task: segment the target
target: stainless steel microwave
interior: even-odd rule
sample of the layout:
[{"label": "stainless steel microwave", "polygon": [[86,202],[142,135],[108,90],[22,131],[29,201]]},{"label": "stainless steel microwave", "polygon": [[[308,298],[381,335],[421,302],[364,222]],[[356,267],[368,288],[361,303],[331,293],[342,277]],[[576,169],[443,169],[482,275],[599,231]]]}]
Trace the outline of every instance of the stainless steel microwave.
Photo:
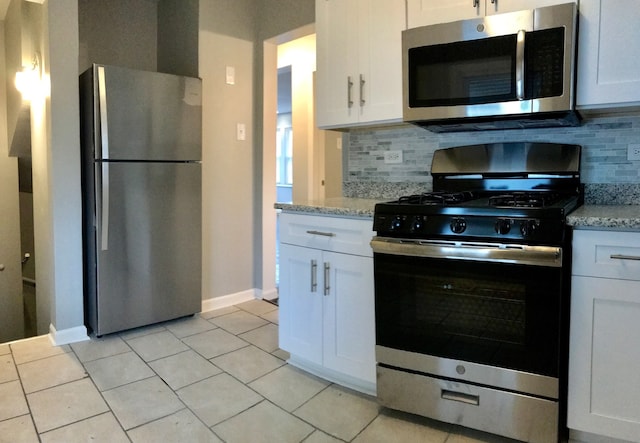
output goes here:
[{"label": "stainless steel microwave", "polygon": [[578,125],[581,120],[575,109],[575,81],[577,33],[577,8],[574,2],[535,9],[408,29],[402,33],[403,63],[403,119],[436,132]]}]

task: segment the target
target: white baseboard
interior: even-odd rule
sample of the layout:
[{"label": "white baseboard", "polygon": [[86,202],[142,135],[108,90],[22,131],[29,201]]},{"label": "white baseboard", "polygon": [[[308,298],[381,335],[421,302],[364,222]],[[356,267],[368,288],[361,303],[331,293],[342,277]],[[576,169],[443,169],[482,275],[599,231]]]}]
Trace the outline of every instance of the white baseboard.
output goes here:
[{"label": "white baseboard", "polygon": [[50,324],[49,329],[49,337],[51,341],[55,346],[59,346],[67,344],[72,343],[89,340],[90,338],[88,335],[87,330],[85,326],[80,326],[61,330],[57,331],[53,324]]},{"label": "white baseboard", "polygon": [[274,289],[264,290],[256,289],[256,298],[266,300],[270,300],[274,299],[278,297],[278,292],[276,288],[272,288]]},{"label": "white baseboard", "polygon": [[219,309],[252,300],[257,299],[257,289],[252,289],[219,297],[206,299],[202,301],[202,312],[204,312]]}]

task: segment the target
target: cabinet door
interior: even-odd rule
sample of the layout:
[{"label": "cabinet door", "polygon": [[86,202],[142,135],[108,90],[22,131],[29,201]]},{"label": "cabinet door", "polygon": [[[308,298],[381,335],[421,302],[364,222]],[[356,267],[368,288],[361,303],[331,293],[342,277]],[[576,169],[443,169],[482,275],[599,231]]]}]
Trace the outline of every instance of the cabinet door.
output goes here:
[{"label": "cabinet door", "polygon": [[373,269],[373,258],[325,252],[323,261],[329,268],[327,272],[328,278],[324,284],[329,286],[329,294],[324,297],[324,365],[328,368],[371,383],[375,383],[375,335]]},{"label": "cabinet door", "polygon": [[405,0],[317,0],[316,5],[316,44],[317,60],[316,117],[317,125],[322,128],[337,128],[376,123],[400,122],[402,117],[401,33],[406,27]]},{"label": "cabinet door", "polygon": [[401,38],[402,32],[406,27],[405,0],[365,0],[360,2],[358,16],[360,20],[358,49],[359,57],[359,71],[356,79],[357,101],[356,105],[360,112],[359,119],[359,124],[402,122],[402,49]]},{"label": "cabinet door", "polygon": [[333,127],[348,126],[358,121],[358,111],[357,84],[359,75],[357,52],[357,19],[358,0],[316,0],[316,64],[317,68],[316,87],[316,122],[319,127]]},{"label": "cabinet door", "polygon": [[598,109],[640,105],[640,35],[638,31],[638,23],[640,23],[640,8],[637,0],[580,0],[580,23],[578,59],[577,107],[584,109]]},{"label": "cabinet door", "polygon": [[568,422],[568,428],[631,441],[639,441],[640,431],[640,363],[640,347],[637,342],[640,335],[640,282],[634,281],[575,276],[572,280]]},{"label": "cabinet door", "polygon": [[432,24],[449,22],[478,17],[484,15],[484,0],[478,0],[477,6],[474,0],[407,0],[407,24],[409,28],[424,26]]},{"label": "cabinet door", "polygon": [[576,3],[575,1],[569,0],[533,0],[535,1],[527,0],[486,0],[486,15],[491,15],[518,11],[538,8],[560,4],[565,3]]},{"label": "cabinet door", "polygon": [[[279,319],[279,344],[280,348],[314,363],[322,364],[322,313],[323,309],[322,276],[322,251],[318,250],[285,244],[280,244]],[[311,287],[313,283],[317,283],[315,287]]]},{"label": "cabinet door", "polygon": [[453,0],[449,1],[437,0],[407,0],[407,7],[408,27],[411,28],[432,24],[449,22],[479,17],[486,15],[492,15],[549,6],[564,3],[576,3],[576,1],[566,0],[478,0],[477,3],[472,0]]}]

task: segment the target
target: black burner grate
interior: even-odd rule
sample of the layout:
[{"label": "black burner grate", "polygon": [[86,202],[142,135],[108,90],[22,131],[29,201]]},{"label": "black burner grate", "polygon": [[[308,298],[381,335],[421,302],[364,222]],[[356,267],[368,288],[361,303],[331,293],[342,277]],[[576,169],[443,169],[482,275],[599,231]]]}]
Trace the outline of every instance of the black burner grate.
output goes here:
[{"label": "black burner grate", "polygon": [[432,192],[412,195],[400,197],[397,202],[401,204],[426,205],[439,205],[441,206],[466,202],[478,198],[472,191],[464,191],[462,192],[455,192],[451,193],[447,192]]}]

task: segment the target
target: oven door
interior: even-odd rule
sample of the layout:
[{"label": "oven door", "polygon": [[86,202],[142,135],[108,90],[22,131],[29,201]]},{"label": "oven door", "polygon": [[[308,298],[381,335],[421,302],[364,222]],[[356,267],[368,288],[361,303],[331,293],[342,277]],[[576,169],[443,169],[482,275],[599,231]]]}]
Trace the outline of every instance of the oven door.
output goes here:
[{"label": "oven door", "polygon": [[555,247],[386,239],[376,238],[371,242],[374,252],[374,266],[377,358],[381,364],[442,377],[449,377],[547,397],[558,398],[559,350],[565,291],[563,292],[562,249]]}]

